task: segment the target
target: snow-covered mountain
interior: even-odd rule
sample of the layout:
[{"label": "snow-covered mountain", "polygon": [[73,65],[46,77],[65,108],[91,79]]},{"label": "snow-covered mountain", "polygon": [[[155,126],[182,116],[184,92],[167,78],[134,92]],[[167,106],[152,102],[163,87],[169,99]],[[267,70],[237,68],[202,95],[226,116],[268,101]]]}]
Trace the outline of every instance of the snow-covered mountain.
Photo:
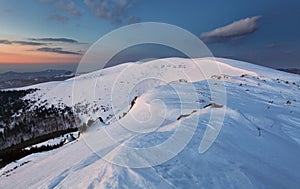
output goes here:
[{"label": "snow-covered mountain", "polygon": [[300,80],[299,76],[235,60],[206,58],[198,59],[166,58],[142,63],[128,63],[75,77],[65,81],[51,82],[28,87],[21,89],[39,89],[23,97],[35,101],[35,106],[71,107],[80,119],[80,125],[91,125],[77,140],[51,151],[30,155],[6,166],[0,170],[0,187],[7,188],[300,188]]}]

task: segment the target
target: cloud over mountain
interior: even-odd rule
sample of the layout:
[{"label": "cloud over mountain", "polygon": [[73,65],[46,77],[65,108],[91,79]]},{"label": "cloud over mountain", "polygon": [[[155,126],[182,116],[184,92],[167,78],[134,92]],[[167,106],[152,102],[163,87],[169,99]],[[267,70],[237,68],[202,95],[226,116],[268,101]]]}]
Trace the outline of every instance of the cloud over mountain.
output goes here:
[{"label": "cloud over mountain", "polygon": [[215,29],[211,31],[202,33],[200,37],[205,43],[221,43],[239,37],[245,36],[254,33],[258,28],[258,26],[257,21],[262,17],[260,16],[253,16],[253,17],[241,19],[242,20],[235,21],[232,23]]},{"label": "cloud over mountain", "polygon": [[34,42],[30,41],[18,41],[4,40],[0,40],[0,44],[4,44],[8,45],[15,44],[22,45],[37,46],[45,45],[45,43]]},{"label": "cloud over mountain", "polygon": [[48,45],[47,41],[48,42],[61,43],[69,43],[76,44],[80,43],[76,40],[68,38],[29,38],[26,40],[14,40],[0,39],[0,44],[12,45],[13,44],[24,45],[33,46],[37,46]]},{"label": "cloud over mountain", "polygon": [[8,40],[0,40],[0,44],[11,44],[12,42]]},{"label": "cloud over mountain", "polygon": [[72,43],[80,43],[76,40],[67,38],[30,38],[28,39],[34,41],[38,41],[53,42],[57,42]]},{"label": "cloud over mountain", "polygon": [[81,53],[77,52],[63,50],[62,48],[56,48],[42,47],[44,48],[40,48],[36,49],[36,51],[47,52],[60,54],[64,54],[77,55],[82,55]]}]

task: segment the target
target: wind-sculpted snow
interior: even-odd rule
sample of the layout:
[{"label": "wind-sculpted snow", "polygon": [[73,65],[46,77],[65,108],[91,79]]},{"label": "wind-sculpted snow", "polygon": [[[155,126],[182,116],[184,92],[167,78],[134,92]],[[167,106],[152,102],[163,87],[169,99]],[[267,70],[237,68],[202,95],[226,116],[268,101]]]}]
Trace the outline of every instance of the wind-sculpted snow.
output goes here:
[{"label": "wind-sculpted snow", "polygon": [[[79,139],[53,151],[31,155],[8,165],[0,170],[0,187],[7,188],[292,188],[298,188],[300,184],[300,98],[300,80],[299,76],[233,60],[216,59],[222,74],[217,74],[209,71],[210,59],[201,59],[200,64],[207,69],[206,76],[193,74],[194,68],[189,59],[170,58],[170,59],[157,60],[136,65],[132,63],[119,66],[105,70],[82,75],[64,82],[38,85],[33,87],[42,89],[27,98],[40,98],[41,103],[46,98],[48,104],[64,104],[70,106],[75,103],[94,108],[99,107],[98,111],[87,111],[89,114],[81,113],[83,119],[94,119],[95,121]],[[189,81],[178,72],[177,76],[165,82],[159,82],[153,81],[144,83],[135,88],[130,96],[130,100],[137,96],[133,104],[120,102],[111,104],[109,93],[113,85],[111,80],[115,80],[122,71],[130,66],[146,68],[152,64],[163,69],[171,69],[170,73],[175,73],[179,66],[189,72]],[[216,129],[215,124],[218,119],[211,121],[211,114],[221,115],[224,111],[225,115],[221,130],[214,142],[205,153],[199,153],[199,148],[205,135],[212,135],[211,131]],[[78,91],[77,99],[70,99],[73,79],[84,86],[93,79],[98,79],[102,83],[96,83],[96,97],[92,94],[87,98],[81,97],[81,91]],[[216,99],[212,98],[212,93],[218,94],[218,87],[222,81],[226,87],[226,104],[222,104]],[[7,170],[22,164],[6,176],[2,174]],[[105,125],[95,118],[100,117],[109,125]],[[122,79],[125,83],[134,81]],[[207,106],[213,103],[221,106]],[[192,88],[197,93],[190,93]],[[122,82],[120,86],[128,86]],[[163,146],[166,142],[172,144]]]},{"label": "wind-sculpted snow", "polygon": [[[32,100],[38,100],[37,105],[45,104],[58,106],[72,106],[76,111],[81,112],[82,121],[87,123],[88,119],[96,120],[100,114],[103,119],[107,122],[120,111],[127,108],[128,104],[124,103],[129,99],[124,100],[125,97],[132,99],[136,96],[139,96],[148,90],[157,86],[182,79],[185,79],[189,82],[208,80],[211,76],[220,74],[237,76],[243,73],[252,75],[256,75],[255,72],[248,71],[230,66],[221,62],[206,58],[196,59],[169,58],[154,60],[141,64],[129,63],[98,71],[78,76],[65,81],[48,83],[31,86],[40,90],[26,97]],[[130,94],[122,93],[124,89],[129,88],[130,86],[132,90]],[[145,80],[143,78],[151,73],[154,78]],[[134,85],[135,81],[139,81],[138,85]],[[157,80],[156,76],[164,80]],[[152,68],[151,72],[147,71]],[[114,100],[112,104],[110,100]],[[114,113],[112,105],[114,106]],[[110,94],[116,94],[113,96]]]}]

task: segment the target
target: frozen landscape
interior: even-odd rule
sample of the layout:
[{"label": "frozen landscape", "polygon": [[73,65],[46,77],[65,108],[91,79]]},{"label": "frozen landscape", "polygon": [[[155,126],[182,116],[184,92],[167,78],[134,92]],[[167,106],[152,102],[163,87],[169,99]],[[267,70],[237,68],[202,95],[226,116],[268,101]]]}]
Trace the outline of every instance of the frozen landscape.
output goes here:
[{"label": "frozen landscape", "polygon": [[[39,89],[23,97],[35,101],[35,106],[71,107],[80,119],[79,126],[86,126],[79,138],[55,150],[29,155],[0,169],[0,188],[153,188],[287,188],[299,188],[300,184],[300,76],[236,60],[216,58],[187,59],[179,58],[167,58],[154,60],[142,63],[128,63],[78,76],[67,80],[39,84],[19,89]],[[160,149],[154,148],[162,144]]]}]

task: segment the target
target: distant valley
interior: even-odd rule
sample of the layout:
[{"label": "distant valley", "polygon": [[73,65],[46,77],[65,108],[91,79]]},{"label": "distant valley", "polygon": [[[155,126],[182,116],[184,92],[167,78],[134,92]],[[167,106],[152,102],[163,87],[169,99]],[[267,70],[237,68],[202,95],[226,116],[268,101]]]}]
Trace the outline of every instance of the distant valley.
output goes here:
[{"label": "distant valley", "polygon": [[74,77],[74,73],[72,71],[64,70],[58,70],[51,69],[47,70],[38,72],[15,72],[11,71],[3,73],[0,74],[0,89],[13,88],[22,87],[50,81],[60,81],[68,79]]}]

